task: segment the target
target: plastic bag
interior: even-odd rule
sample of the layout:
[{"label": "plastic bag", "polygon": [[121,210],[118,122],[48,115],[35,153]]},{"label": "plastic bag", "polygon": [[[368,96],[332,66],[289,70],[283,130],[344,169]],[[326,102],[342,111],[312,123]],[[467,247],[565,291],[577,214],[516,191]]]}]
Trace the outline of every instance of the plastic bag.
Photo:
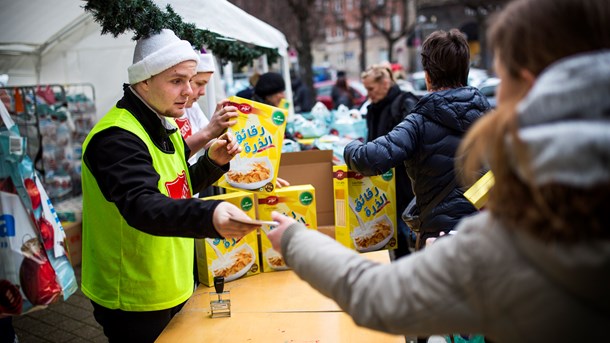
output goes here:
[{"label": "plastic bag", "polygon": [[62,245],[64,236],[62,228],[43,187],[34,171],[32,163],[25,153],[25,139],[21,137],[3,105],[0,105],[0,112],[5,127],[0,128],[0,299],[0,314],[16,315],[25,313],[39,306],[45,306],[58,300],[62,294],[65,299],[76,291],[77,285],[73,270],[68,260]]}]

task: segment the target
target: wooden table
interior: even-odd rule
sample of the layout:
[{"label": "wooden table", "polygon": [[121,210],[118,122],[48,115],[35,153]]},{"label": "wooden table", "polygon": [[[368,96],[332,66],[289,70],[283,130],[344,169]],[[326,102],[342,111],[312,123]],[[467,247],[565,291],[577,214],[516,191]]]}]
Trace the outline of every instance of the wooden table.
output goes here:
[{"label": "wooden table", "polygon": [[[246,342],[250,343],[263,342],[268,343],[303,342],[329,343],[346,342],[404,343],[404,337],[391,335],[356,326],[352,319],[337,306],[335,302],[319,293],[305,282],[299,279],[292,270],[266,273],[244,278],[225,284],[225,290],[230,291],[231,307],[231,318],[211,318],[209,293],[215,289],[201,285],[181,310],[172,320],[156,342],[192,342],[223,343]],[[368,258],[385,263],[389,263],[387,250],[362,254]]]}]

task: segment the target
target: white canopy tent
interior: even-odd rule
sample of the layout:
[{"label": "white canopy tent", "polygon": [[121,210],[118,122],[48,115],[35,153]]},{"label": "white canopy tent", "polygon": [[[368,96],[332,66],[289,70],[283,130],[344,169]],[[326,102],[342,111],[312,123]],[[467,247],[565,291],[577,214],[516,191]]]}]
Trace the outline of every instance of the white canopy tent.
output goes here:
[{"label": "white canopy tent", "polygon": [[[104,114],[122,95],[121,85],[127,82],[127,67],[131,64],[135,42],[131,40],[133,33],[129,32],[116,38],[111,35],[102,35],[100,25],[94,21],[92,15],[83,9],[85,2],[72,0],[30,0],[26,1],[0,1],[0,74],[10,74],[9,85],[28,85],[50,83],[58,84],[77,83],[92,83],[95,89],[98,117]],[[282,70],[287,86],[287,98],[291,97],[287,50],[288,45],[284,35],[276,29],[252,16],[224,0],[153,0],[163,11],[166,4],[170,4],[186,23],[192,22],[201,29],[206,29],[224,36],[255,45],[278,49],[282,58]]]}]

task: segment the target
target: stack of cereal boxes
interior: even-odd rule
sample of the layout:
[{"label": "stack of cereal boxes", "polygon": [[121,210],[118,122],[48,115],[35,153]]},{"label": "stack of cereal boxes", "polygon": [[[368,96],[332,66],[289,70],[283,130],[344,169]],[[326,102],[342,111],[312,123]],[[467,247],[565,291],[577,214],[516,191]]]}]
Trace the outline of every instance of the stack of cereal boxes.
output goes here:
[{"label": "stack of cereal boxes", "polygon": [[[309,229],[317,230],[317,223],[315,193],[313,185],[296,185],[277,189],[273,194],[258,194],[258,211],[259,219],[264,220],[271,220],[271,212],[275,211],[293,218],[297,221],[302,223]],[[261,250],[261,263],[264,272],[287,269],[282,257],[279,253],[272,248],[270,240],[267,237],[267,230],[264,226],[260,236]]]},{"label": "stack of cereal boxes", "polygon": [[387,249],[396,249],[397,241],[395,177],[393,168],[382,175],[366,177],[361,174],[347,169],[345,165],[333,166],[333,183],[335,206],[335,239],[345,246],[360,252],[366,252]]},{"label": "stack of cereal boxes", "polygon": [[[237,123],[228,129],[234,136],[243,151],[230,162],[230,169],[217,181],[216,185],[227,190],[227,194],[203,199],[220,199],[231,202],[243,210],[254,219],[271,220],[271,212],[276,211],[292,217],[313,229],[317,229],[315,191],[312,185],[298,185],[280,188],[276,188],[276,182],[286,124],[287,113],[285,109],[271,106],[238,97],[230,97],[226,106],[235,106],[238,110]],[[218,240],[206,239],[197,241],[197,259],[200,281],[209,286],[213,285],[213,276],[224,276],[226,281],[230,281],[253,274],[287,269],[281,254],[273,249],[266,233],[274,228],[264,225],[260,233],[252,232],[238,242],[234,240]],[[256,255],[250,260],[251,254]]]},{"label": "stack of cereal boxes", "polygon": [[[226,282],[232,281],[244,276],[254,275],[260,273],[260,264],[257,233],[254,230],[239,240],[229,239],[208,238],[195,240],[196,256],[196,260],[198,267],[198,272],[199,282],[212,287],[214,276],[223,276]],[[249,192],[233,192],[231,193],[203,198],[205,200],[223,200],[233,204],[242,210],[249,216],[254,219],[255,217],[255,210],[254,197]]]}]

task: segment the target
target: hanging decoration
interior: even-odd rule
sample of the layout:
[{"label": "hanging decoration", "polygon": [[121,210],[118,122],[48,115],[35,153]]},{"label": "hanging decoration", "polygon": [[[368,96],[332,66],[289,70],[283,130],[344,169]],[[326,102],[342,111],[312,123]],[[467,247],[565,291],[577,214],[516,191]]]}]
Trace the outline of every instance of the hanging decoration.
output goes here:
[{"label": "hanging decoration", "polygon": [[240,68],[249,64],[255,59],[265,54],[270,64],[276,62],[279,56],[278,50],[273,48],[267,48],[246,44],[233,39],[224,37],[211,31],[197,28],[193,23],[184,23],[179,15],[172,9],[171,5],[167,5],[164,12],[150,0],[133,0],[129,1],[119,0],[86,0],[85,11],[91,12],[94,18],[102,27],[102,34],[111,34],[115,37],[129,30],[134,32],[134,40],[159,32],[164,28],[171,29],[179,37],[190,42],[193,46],[198,47],[204,46],[213,51],[215,56],[226,62],[230,61],[236,64]]}]

